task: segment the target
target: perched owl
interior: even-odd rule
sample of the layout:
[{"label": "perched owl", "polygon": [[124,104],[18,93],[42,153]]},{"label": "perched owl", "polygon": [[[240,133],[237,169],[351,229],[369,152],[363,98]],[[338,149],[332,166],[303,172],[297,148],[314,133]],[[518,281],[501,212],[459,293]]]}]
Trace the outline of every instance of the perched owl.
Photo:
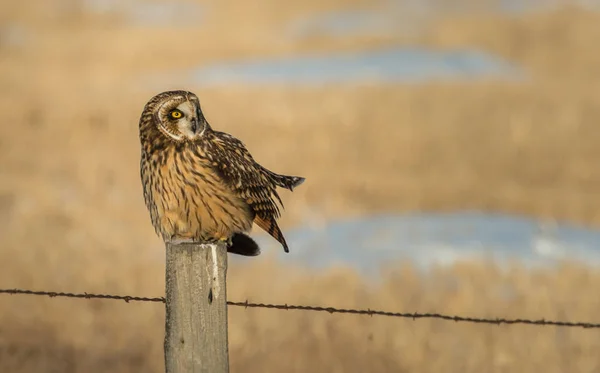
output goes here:
[{"label": "perched owl", "polygon": [[286,188],[290,190],[304,182],[304,177],[280,175],[267,169],[256,162],[241,141],[226,133],[213,130],[202,113],[198,97],[193,93],[181,90],[164,92],[153,97],[145,106],[140,119],[139,128],[141,147],[141,177],[146,205],[156,232],[166,242],[206,242],[227,241],[228,252],[248,256],[258,255],[260,250],[256,242],[246,235],[255,223],[280,242],[286,252],[290,251],[276,220],[281,215],[277,202],[284,207],[275,187]]}]

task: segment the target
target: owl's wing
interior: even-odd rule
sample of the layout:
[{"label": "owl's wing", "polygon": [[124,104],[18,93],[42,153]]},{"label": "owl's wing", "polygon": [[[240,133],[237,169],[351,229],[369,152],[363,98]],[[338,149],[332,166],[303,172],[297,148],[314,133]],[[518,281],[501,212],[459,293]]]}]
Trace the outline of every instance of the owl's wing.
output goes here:
[{"label": "owl's wing", "polygon": [[283,207],[281,199],[276,190],[276,181],[272,178],[273,173],[266,169],[256,162],[240,140],[226,133],[214,131],[214,138],[211,142],[213,148],[212,152],[218,156],[213,159],[213,165],[226,184],[241,198],[247,203],[254,213],[254,222],[282,244],[285,252],[289,251],[286,241],[276,221],[280,216],[280,210],[277,202]]}]

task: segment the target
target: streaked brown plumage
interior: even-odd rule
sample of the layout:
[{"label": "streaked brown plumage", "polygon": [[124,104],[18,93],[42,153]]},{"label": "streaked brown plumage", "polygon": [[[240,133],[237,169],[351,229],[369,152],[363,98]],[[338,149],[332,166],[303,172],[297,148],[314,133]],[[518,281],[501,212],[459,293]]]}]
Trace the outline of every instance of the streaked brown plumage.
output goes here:
[{"label": "streaked brown plumage", "polygon": [[292,189],[305,181],[302,177],[279,175],[263,167],[255,161],[241,141],[226,133],[212,130],[201,110],[199,100],[195,94],[185,91],[168,91],[156,95],[145,105],[139,124],[141,147],[141,177],[146,205],[149,211],[154,228],[165,242],[178,241],[210,242],[220,240],[229,242],[229,252],[244,255],[258,255],[260,250],[255,242],[246,235],[255,223],[280,242],[285,251],[289,251],[284,237],[277,224],[280,212],[277,202],[284,207],[275,187]]}]

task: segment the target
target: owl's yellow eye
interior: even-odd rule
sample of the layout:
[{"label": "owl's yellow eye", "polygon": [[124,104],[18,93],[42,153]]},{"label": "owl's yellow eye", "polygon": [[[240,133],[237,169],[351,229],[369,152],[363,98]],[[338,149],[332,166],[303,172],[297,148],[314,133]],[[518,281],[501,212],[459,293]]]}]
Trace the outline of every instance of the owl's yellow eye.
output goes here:
[{"label": "owl's yellow eye", "polygon": [[169,114],[171,118],[175,119],[179,119],[183,117],[183,113],[180,111],[176,109],[172,111],[171,110],[170,114]]}]

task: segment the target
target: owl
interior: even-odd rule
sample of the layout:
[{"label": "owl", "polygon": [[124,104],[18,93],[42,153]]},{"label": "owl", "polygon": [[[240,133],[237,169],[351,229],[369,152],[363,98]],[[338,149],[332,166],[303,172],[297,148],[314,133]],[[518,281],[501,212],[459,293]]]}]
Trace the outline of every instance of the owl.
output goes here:
[{"label": "owl", "polygon": [[198,97],[192,92],[179,90],[163,92],[155,96],[145,105],[139,121],[139,134],[141,146],[140,172],[145,202],[155,231],[166,242],[209,242],[226,241],[228,252],[246,256],[254,256],[260,254],[260,249],[254,240],[247,235],[251,230],[254,223],[267,232],[281,244],[285,252],[290,252],[287,243],[277,223],[283,204],[276,188],[285,188],[291,191],[304,182],[305,178],[297,176],[288,176],[275,173],[257,163],[241,141],[229,134],[213,130],[203,114]]}]

